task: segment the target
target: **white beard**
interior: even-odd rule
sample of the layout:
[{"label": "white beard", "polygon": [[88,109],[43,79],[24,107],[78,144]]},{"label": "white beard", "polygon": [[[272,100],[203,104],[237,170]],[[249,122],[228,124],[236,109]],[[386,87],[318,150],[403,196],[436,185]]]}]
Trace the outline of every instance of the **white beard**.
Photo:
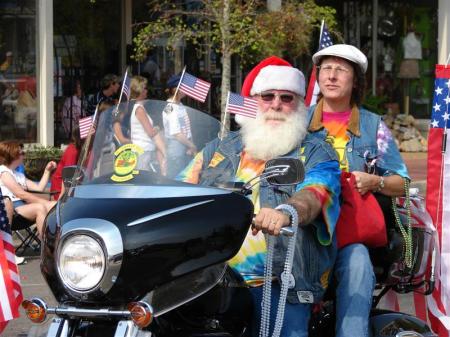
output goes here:
[{"label": "white beard", "polygon": [[[256,119],[248,118],[244,118],[239,120],[241,127],[240,131],[242,136],[245,151],[254,159],[265,161],[287,154],[300,144],[306,135],[307,131],[306,110],[304,104],[300,102],[296,111],[288,115],[284,113],[269,111],[264,113],[258,112]],[[266,122],[267,118],[283,120],[283,122],[274,125]]]}]

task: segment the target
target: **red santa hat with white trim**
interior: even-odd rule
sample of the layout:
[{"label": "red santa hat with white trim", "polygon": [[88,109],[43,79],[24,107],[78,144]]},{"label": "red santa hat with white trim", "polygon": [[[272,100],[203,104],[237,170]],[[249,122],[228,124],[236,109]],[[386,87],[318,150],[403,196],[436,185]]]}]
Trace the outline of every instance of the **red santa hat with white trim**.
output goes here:
[{"label": "red santa hat with white trim", "polygon": [[246,77],[243,84],[241,92],[241,96],[252,96],[268,90],[286,90],[297,94],[303,97],[305,94],[305,78],[302,72],[296,68],[295,68],[288,62],[276,56],[272,56],[263,60],[252,69]]},{"label": "red santa hat with white trim", "polygon": [[[303,97],[305,94],[305,79],[303,73],[288,62],[276,56],[272,56],[263,60],[250,71],[244,80],[241,92],[241,96],[251,96],[270,90],[286,90],[297,94]],[[251,120],[251,118],[240,115],[235,115],[235,120],[237,123],[242,125],[247,120]]]}]

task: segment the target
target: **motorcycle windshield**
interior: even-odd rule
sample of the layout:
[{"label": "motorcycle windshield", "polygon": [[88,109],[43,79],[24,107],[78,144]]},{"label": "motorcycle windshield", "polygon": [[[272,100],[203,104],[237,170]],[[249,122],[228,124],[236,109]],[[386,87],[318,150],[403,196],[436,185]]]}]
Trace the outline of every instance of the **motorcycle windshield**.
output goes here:
[{"label": "motorcycle windshield", "polygon": [[[111,192],[105,198],[129,198],[130,196],[118,195],[113,191],[118,191],[117,185],[126,185],[130,191],[137,191],[132,198],[144,198],[162,190],[180,194],[183,189],[198,188],[198,184],[230,189],[240,187],[229,177],[235,177],[231,168],[223,168],[213,163],[203,163],[202,149],[210,142],[215,141],[214,145],[219,147],[221,141],[217,139],[220,129],[220,122],[210,115],[189,107],[156,100],[146,100],[124,103],[96,113],[79,157],[78,167],[72,179],[72,183],[67,195],[77,197],[83,190],[95,193],[103,189]],[[203,294],[210,289],[221,279],[225,264],[218,264],[176,279],[155,289],[147,295],[147,300],[153,306],[155,317]],[[202,178],[201,174],[204,167],[208,167],[208,179]],[[216,177],[211,179],[211,170]]]},{"label": "motorcycle windshield", "polygon": [[178,185],[185,182],[189,183],[231,188],[236,185],[232,178],[231,168],[223,169],[217,167],[215,171],[216,179],[201,179],[200,173],[204,164],[202,160],[202,150],[208,142],[218,138],[220,127],[219,121],[210,115],[184,105],[154,100],[137,101],[132,100],[102,111],[96,111],[93,126],[81,132],[89,133],[79,157],[78,170],[75,174],[76,185],[99,184],[168,185]]}]

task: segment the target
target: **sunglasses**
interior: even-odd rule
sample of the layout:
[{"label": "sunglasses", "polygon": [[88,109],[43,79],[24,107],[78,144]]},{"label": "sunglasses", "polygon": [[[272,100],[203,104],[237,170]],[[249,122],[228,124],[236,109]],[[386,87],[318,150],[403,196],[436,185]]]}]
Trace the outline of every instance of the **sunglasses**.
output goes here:
[{"label": "sunglasses", "polygon": [[261,94],[260,95],[261,99],[266,102],[270,102],[274,100],[276,98],[274,97],[279,97],[282,103],[290,103],[294,100],[295,96],[292,94],[283,94],[267,93],[263,93]]}]

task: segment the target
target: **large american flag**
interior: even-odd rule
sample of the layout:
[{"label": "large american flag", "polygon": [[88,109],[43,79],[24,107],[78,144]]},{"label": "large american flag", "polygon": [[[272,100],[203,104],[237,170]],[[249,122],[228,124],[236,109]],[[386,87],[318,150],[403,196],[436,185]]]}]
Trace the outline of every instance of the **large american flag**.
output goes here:
[{"label": "large american flag", "polygon": [[229,92],[226,111],[231,114],[235,114],[244,116],[252,118],[256,118],[257,110],[258,106],[257,105],[257,101],[254,99],[249,97],[245,97],[235,93]]},{"label": "large american flag", "polygon": [[[316,80],[316,69],[317,69],[315,65],[313,65],[306,95],[305,100],[305,105],[308,107],[315,104],[317,99],[317,96],[320,90]],[[323,20],[320,34],[318,51],[329,46],[333,45],[333,43],[326,25]]]},{"label": "large american flag", "polygon": [[15,260],[15,251],[10,228],[6,214],[2,195],[0,190],[0,335],[5,328],[9,320],[19,317],[19,306],[23,299],[18,269]]},{"label": "large american flag", "polygon": [[184,93],[188,96],[201,102],[205,102],[207,96],[211,85],[210,83],[200,79],[186,72],[184,72],[181,80],[179,90]]},{"label": "large american flag", "polygon": [[430,320],[434,330],[440,337],[449,336],[450,332],[450,151],[450,139],[447,135],[450,117],[450,68],[443,65],[436,65],[436,76],[430,128],[428,140],[427,184],[426,207],[433,220],[438,234],[438,245],[439,249],[436,260],[436,288],[432,295],[427,298]]}]

